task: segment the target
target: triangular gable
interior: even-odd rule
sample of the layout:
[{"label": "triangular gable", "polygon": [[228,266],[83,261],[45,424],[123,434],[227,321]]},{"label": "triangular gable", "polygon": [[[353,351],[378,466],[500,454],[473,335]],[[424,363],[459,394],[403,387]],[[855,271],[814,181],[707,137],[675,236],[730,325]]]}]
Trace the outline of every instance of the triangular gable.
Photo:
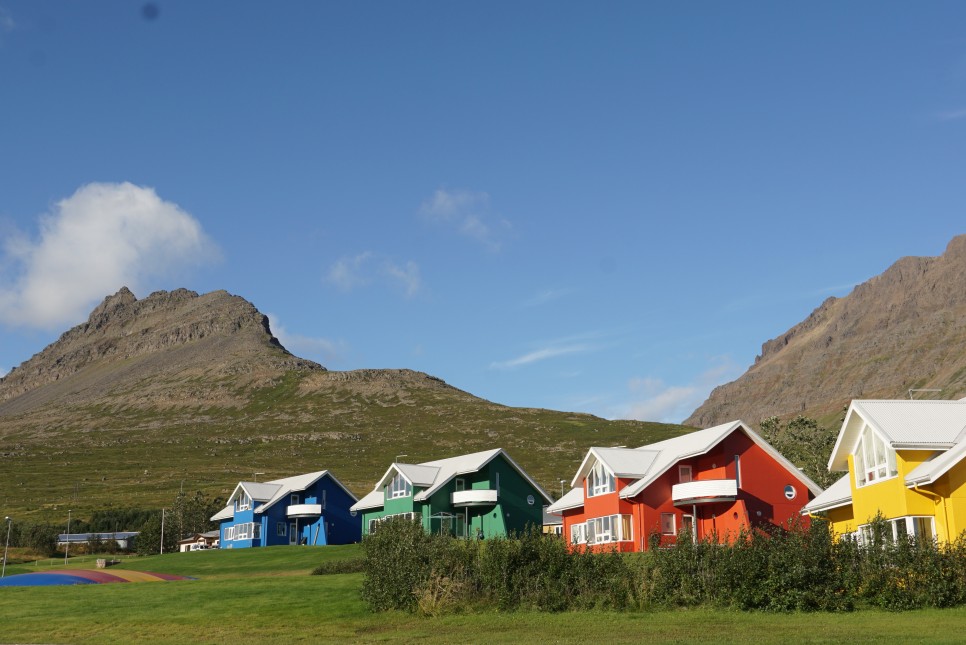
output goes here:
[{"label": "triangular gable", "polygon": [[424,488],[432,485],[435,480],[439,470],[438,468],[421,464],[413,464],[393,463],[387,470],[382,477],[376,484],[373,490],[380,490],[391,482],[394,477],[399,474],[415,488],[420,487]]},{"label": "triangular gable", "polygon": [[433,485],[414,497],[415,501],[424,501],[457,476],[478,472],[499,455],[538,492],[547,505],[553,501],[543,488],[532,479],[502,448],[490,450],[426,463],[438,466],[440,470],[436,480]]},{"label": "triangular gable", "polygon": [[591,447],[589,450],[571,482],[571,487],[582,487],[582,482],[599,461],[610,473],[616,477],[637,479],[645,475],[659,453],[656,451],[648,450],[644,447],[636,449]]},{"label": "triangular gable", "polygon": [[848,469],[848,455],[852,452],[865,423],[894,449],[949,450],[966,435],[966,406],[963,401],[861,400],[852,400],[828,463],[829,471],[844,471]]},{"label": "triangular gable", "polygon": [[335,484],[349,495],[352,500],[358,501],[357,497],[350,491],[328,470],[319,471],[266,482],[268,484],[275,484],[280,487],[271,498],[255,509],[255,513],[261,513],[275,504],[280,500],[287,498],[291,493],[304,491],[324,477],[328,477]]},{"label": "triangular gable", "polygon": [[765,452],[781,465],[793,476],[816,496],[824,490],[805,475],[802,471],[789,461],[742,421],[737,420],[642,447],[642,449],[660,449],[660,453],[646,476],[623,489],[619,496],[623,498],[630,498],[635,496],[680,461],[705,454],[736,431],[742,432]]}]

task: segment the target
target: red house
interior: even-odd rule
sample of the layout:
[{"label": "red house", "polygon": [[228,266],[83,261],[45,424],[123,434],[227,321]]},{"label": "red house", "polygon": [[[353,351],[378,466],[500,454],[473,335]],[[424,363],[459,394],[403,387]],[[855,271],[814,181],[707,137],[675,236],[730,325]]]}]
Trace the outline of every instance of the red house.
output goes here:
[{"label": "red house", "polygon": [[720,542],[731,541],[740,531],[768,525],[785,526],[790,519],[798,516],[802,507],[822,490],[742,421],[729,423],[637,448],[590,448],[572,482],[572,490],[548,508],[548,512],[563,514],[563,533],[575,546],[632,551],[646,550],[655,544],[663,546],[675,543],[679,534],[687,530],[696,540],[714,537]]}]

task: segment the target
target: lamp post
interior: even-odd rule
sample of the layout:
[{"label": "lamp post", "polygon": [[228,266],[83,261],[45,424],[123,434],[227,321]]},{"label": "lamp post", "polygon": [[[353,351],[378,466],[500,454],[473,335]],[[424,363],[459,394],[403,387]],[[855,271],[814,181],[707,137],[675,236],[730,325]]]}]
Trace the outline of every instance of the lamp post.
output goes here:
[{"label": "lamp post", "polygon": [[68,559],[69,548],[70,538],[70,531],[71,511],[69,508],[68,514],[67,537],[65,548],[65,556],[64,563],[67,567]]},{"label": "lamp post", "polygon": [[564,485],[566,480],[562,479],[560,480],[561,492],[561,497],[563,497],[564,493]]},{"label": "lamp post", "polygon": [[7,553],[9,545],[10,533],[10,529],[12,520],[8,515],[5,519],[8,528],[6,538],[3,560],[2,572],[0,572],[0,578],[5,577],[5,569],[7,561]]}]

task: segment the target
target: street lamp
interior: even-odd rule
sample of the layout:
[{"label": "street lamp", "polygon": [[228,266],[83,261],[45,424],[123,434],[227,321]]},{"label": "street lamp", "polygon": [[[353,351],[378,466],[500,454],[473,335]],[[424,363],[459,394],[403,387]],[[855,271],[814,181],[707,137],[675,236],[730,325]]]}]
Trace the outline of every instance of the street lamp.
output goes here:
[{"label": "street lamp", "polygon": [[563,497],[564,493],[564,485],[566,480],[562,479],[560,480],[561,492],[561,497]]},{"label": "street lamp", "polygon": [[396,455],[394,462],[394,463],[398,463],[399,458],[408,456],[408,454],[398,454],[400,455]]},{"label": "street lamp", "polygon": [[2,571],[0,571],[0,578],[5,577],[5,569],[7,561],[7,553],[9,545],[10,533],[10,529],[12,520],[8,515],[5,519],[8,528],[7,533],[5,547],[4,551]]},{"label": "street lamp", "polygon": [[71,511],[69,508],[68,514],[67,537],[65,548],[65,557],[64,562],[66,568],[68,561],[69,546],[70,540],[70,531]]}]

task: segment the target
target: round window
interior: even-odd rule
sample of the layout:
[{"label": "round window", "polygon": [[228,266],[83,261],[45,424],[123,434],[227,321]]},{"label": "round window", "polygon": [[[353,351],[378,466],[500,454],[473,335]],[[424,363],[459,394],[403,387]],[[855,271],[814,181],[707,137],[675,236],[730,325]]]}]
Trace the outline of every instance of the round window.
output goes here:
[{"label": "round window", "polygon": [[784,496],[789,500],[795,499],[797,492],[792,485],[787,485],[784,489]]},{"label": "round window", "polygon": [[528,495],[527,497],[527,501],[528,505],[534,505],[535,501],[535,499],[533,495]]}]

